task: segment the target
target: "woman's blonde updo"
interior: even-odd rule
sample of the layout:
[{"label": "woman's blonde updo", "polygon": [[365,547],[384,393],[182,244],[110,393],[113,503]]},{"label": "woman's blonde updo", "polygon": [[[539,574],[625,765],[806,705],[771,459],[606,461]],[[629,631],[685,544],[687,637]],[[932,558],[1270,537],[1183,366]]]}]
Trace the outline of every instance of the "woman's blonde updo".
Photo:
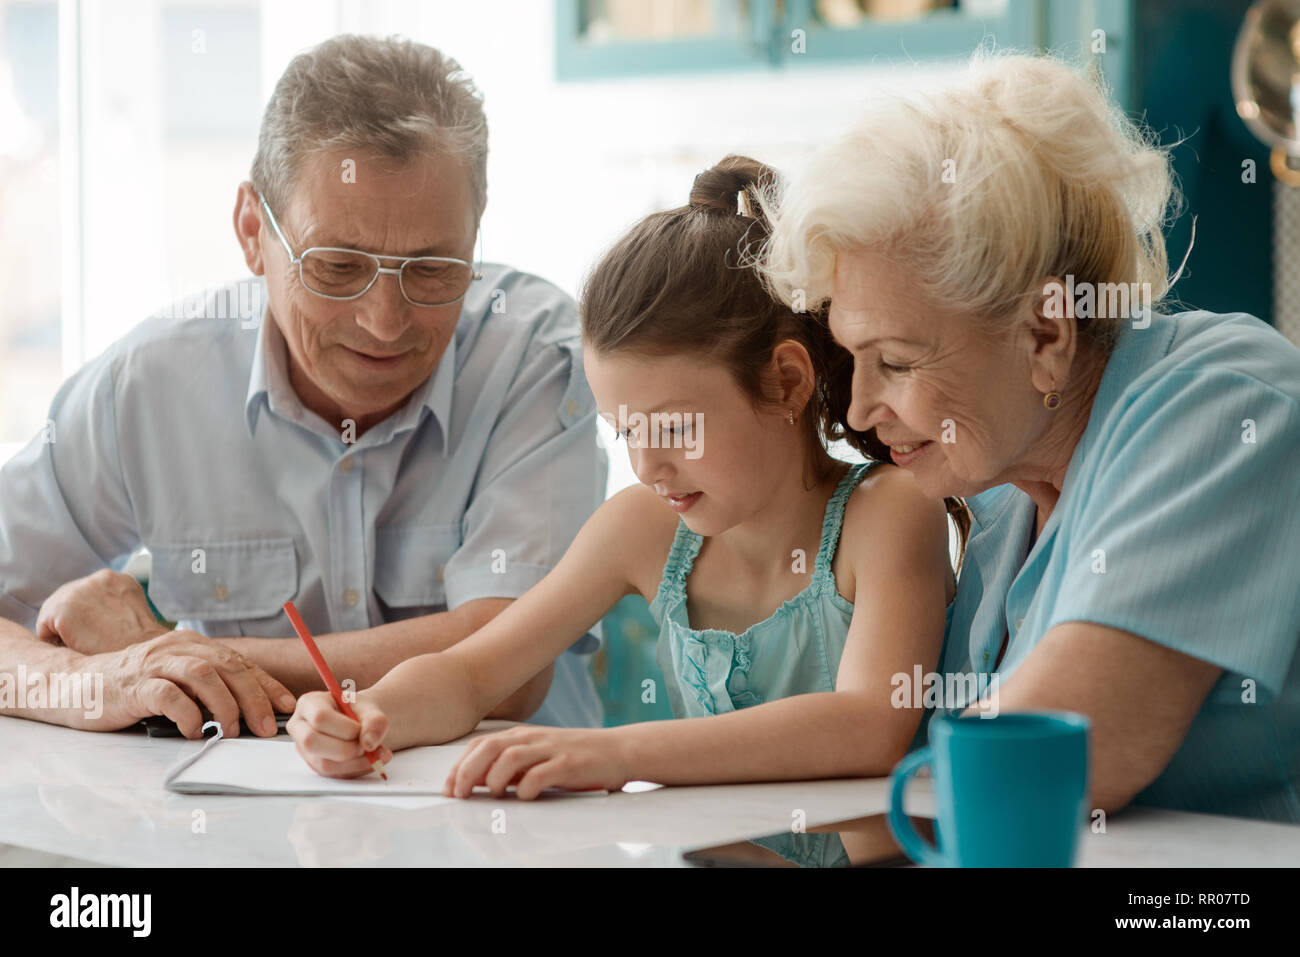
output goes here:
[{"label": "woman's blonde updo", "polygon": [[[761,199],[773,223],[763,266],[766,281],[777,298],[817,308],[829,299],[837,251],[857,244],[885,251],[911,269],[926,293],[941,304],[996,320],[1006,317],[1028,296],[1041,293],[1044,276],[1074,277],[1075,283],[1149,283],[1153,308],[1168,292],[1166,253],[1162,228],[1176,198],[1167,151],[1108,100],[1105,90],[1079,70],[1050,57],[996,54],[980,51],[960,80],[926,96],[880,98],[844,137],[815,154],[779,195],[771,190]],[[1083,335],[1108,348],[1122,318],[1078,320]]]}]

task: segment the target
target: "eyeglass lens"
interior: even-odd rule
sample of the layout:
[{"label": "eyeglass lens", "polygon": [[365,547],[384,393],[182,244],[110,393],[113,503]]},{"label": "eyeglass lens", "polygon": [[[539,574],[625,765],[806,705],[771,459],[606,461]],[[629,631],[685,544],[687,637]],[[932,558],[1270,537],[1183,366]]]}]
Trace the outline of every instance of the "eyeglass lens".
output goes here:
[{"label": "eyeglass lens", "polygon": [[[313,291],[327,296],[348,297],[359,294],[371,283],[379,267],[378,260],[360,253],[312,250],[305,253],[302,259],[302,280]],[[470,264],[433,258],[410,260],[404,263],[400,277],[402,288],[408,298],[418,304],[437,305],[455,301],[467,291],[473,277],[473,270]]]}]

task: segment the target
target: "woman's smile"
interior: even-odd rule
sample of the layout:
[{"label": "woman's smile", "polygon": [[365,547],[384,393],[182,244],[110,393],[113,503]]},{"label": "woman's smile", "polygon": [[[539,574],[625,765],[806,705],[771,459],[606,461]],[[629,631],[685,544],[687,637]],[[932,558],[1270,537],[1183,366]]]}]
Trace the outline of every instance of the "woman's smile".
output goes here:
[{"label": "woman's smile", "polygon": [[890,446],[890,455],[894,463],[900,466],[906,466],[916,461],[920,456],[924,454],[934,442],[928,440],[923,442]]}]

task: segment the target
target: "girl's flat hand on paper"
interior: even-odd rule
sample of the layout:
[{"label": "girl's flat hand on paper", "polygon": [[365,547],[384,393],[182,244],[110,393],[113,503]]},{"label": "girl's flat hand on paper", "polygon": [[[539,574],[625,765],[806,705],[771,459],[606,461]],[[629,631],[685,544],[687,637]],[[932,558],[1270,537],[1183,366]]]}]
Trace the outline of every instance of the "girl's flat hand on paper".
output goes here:
[{"label": "girl's flat hand on paper", "polygon": [[354,721],[339,710],[331,694],[317,691],[299,696],[292,718],[286,723],[286,729],[293,739],[298,752],[310,767],[324,777],[353,778],[372,773],[373,767],[365,755],[366,750],[377,750],[380,760],[387,764],[393,759],[392,751],[381,744],[388,729],[388,717],[361,692],[350,705],[360,720]]},{"label": "girl's flat hand on paper", "polygon": [[566,729],[531,726],[521,726],[481,737],[471,742],[448,776],[443,793],[457,797],[468,797],[475,786],[484,785],[497,797],[504,797],[510,784],[516,785],[516,796],[524,801],[534,799],[546,788],[557,787],[575,790],[604,789],[617,791],[632,778],[618,729]]}]

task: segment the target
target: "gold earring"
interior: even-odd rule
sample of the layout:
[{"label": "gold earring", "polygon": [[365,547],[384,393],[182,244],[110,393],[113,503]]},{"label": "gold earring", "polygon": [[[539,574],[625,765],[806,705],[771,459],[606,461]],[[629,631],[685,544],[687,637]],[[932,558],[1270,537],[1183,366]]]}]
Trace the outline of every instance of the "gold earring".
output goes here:
[{"label": "gold earring", "polygon": [[795,423],[792,409],[788,409],[787,412],[788,420],[789,424],[793,426]]},{"label": "gold earring", "polygon": [[1061,399],[1060,392],[1052,391],[1043,396],[1044,406],[1050,410],[1054,410],[1060,405]]}]

